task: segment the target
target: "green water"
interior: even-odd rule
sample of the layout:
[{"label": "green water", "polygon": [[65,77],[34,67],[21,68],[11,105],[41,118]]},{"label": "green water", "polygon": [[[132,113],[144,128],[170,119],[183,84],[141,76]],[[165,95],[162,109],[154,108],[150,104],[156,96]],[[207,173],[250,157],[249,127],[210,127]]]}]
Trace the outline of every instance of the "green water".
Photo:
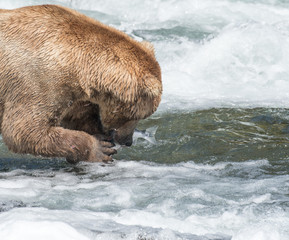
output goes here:
[{"label": "green water", "polygon": [[[133,147],[129,148],[120,148],[116,157],[118,159],[141,160],[152,161],[160,163],[175,163],[187,161],[193,161],[197,163],[214,163],[226,161],[243,161],[261,159],[266,159],[273,162],[278,160],[279,164],[281,160],[287,161],[289,156],[289,124],[288,109],[268,109],[264,108],[244,109],[237,109],[221,108],[198,111],[157,114],[146,120],[141,121],[137,128],[142,129],[146,129],[153,126],[158,127],[155,136],[157,144],[149,144],[146,140],[138,139]],[[285,163],[288,169],[283,171],[288,171],[289,165]]]}]

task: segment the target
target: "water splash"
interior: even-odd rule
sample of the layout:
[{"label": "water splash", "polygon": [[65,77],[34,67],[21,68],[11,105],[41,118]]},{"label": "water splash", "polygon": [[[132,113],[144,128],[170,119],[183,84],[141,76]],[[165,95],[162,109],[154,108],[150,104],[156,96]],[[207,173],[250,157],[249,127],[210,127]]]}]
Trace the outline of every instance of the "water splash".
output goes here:
[{"label": "water splash", "polygon": [[158,128],[158,126],[154,126],[154,127],[147,128],[146,130],[141,131],[136,129],[133,136],[133,142],[136,143],[137,143],[138,139],[142,139],[146,141],[151,144],[154,144],[154,146],[157,142],[155,138],[155,135]]}]

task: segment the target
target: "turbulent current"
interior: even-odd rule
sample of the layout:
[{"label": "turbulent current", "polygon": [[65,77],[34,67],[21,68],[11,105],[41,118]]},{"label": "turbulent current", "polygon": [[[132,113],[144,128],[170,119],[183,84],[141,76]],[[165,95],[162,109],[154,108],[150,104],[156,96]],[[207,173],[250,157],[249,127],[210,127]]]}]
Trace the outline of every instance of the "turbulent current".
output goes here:
[{"label": "turbulent current", "polygon": [[141,0],[130,1],[108,0],[16,1],[0,0],[0,8],[14,8],[28,5],[50,3],[63,5],[76,9],[89,16],[121,30],[140,41],[145,40],[154,43],[157,58],[162,68],[164,91],[162,101],[156,113],[149,118],[140,122],[135,133],[133,147],[120,147],[113,163],[109,164],[81,163],[75,166],[69,164],[63,159],[49,159],[11,154],[0,138],[0,240],[30,239],[87,240],[101,239],[162,240],[189,239],[196,240],[289,240],[289,2],[285,0]]}]

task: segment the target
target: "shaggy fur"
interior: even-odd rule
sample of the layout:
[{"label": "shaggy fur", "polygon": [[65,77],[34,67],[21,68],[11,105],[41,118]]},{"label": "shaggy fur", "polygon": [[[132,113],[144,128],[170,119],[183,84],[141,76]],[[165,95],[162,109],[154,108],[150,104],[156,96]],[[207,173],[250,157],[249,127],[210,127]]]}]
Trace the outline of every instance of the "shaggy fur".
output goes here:
[{"label": "shaggy fur", "polygon": [[151,44],[146,42],[138,42],[121,32],[68,8],[54,5],[43,5],[20,8],[13,10],[0,10],[0,123],[3,139],[10,150],[19,153],[27,153],[52,157],[65,157],[69,162],[88,161],[109,161],[116,150],[111,148],[112,144],[106,141],[112,130],[114,131],[114,139],[121,144],[131,145],[133,131],[138,121],[151,115],[158,107],[162,93],[161,72],[159,65],[154,56],[154,50]]}]

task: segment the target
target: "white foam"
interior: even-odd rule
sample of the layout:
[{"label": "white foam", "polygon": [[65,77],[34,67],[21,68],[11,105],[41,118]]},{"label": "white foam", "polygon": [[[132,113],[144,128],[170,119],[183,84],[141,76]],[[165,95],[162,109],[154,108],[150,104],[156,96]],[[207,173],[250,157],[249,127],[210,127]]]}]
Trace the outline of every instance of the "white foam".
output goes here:
[{"label": "white foam", "polygon": [[240,230],[236,236],[233,236],[232,240],[242,240],[247,239],[254,240],[258,240],[262,239],[263,240],[276,240],[287,239],[283,236],[282,238],[280,234],[275,228],[268,224],[264,226],[264,225],[261,226],[258,224],[252,226],[244,228],[245,229]]},{"label": "white foam", "polygon": [[59,240],[87,240],[90,239],[81,234],[76,230],[67,224],[62,222],[52,221],[33,221],[25,220],[27,221],[21,220],[11,220],[4,223],[0,224],[0,239],[11,240],[27,239],[32,240],[52,240],[50,239]]},{"label": "white foam", "polygon": [[[247,230],[252,232],[252,236],[260,237],[260,240],[271,239],[276,236],[287,236],[289,214],[280,209],[273,209],[269,207],[275,200],[274,194],[280,192],[287,180],[285,176],[277,178],[260,179],[226,178],[222,177],[231,172],[245,171],[249,173],[265,166],[269,166],[270,162],[263,160],[241,163],[222,163],[214,165],[206,165],[190,162],[167,166],[144,162],[134,162],[120,161],[102,168],[100,164],[80,164],[79,166],[86,175],[71,172],[67,173],[60,171],[54,172],[54,178],[42,176],[35,171],[29,176],[24,177],[23,183],[16,181],[21,176],[15,172],[0,174],[1,193],[5,188],[11,191],[9,195],[0,195],[0,210],[3,205],[13,209],[0,214],[0,239],[18,239],[21,233],[31,239],[43,238],[56,236],[55,239],[102,239],[107,239],[111,237],[115,239],[136,239],[139,234],[145,234],[161,239],[166,236],[170,239],[175,239],[171,236],[206,236],[216,234],[222,239],[228,239],[224,236],[231,236],[235,239],[240,239],[246,235]],[[34,195],[29,195],[30,190],[27,185],[33,186]],[[266,215],[268,211],[273,211],[270,215]],[[266,235],[268,228],[272,232]],[[37,204],[32,208],[26,207]],[[12,198],[17,202],[10,202]],[[276,221],[281,224],[275,226]],[[18,193],[13,195],[13,191]]]},{"label": "white foam", "polygon": [[[182,60],[178,55],[177,51],[168,66],[168,71],[164,71],[164,101],[171,101],[175,98],[186,101],[190,101],[192,105],[207,104],[211,107],[218,107],[221,103],[228,106],[233,105],[271,106],[287,106],[289,98],[288,94],[289,88],[288,77],[289,72],[285,64],[289,61],[288,56],[289,42],[287,36],[284,36],[271,28],[259,26],[250,26],[241,29],[233,27],[224,31],[217,37],[196,48],[196,44],[188,42],[179,46],[182,51],[187,53],[182,55]],[[162,43],[164,49],[171,49],[172,42],[167,45]]]}]

